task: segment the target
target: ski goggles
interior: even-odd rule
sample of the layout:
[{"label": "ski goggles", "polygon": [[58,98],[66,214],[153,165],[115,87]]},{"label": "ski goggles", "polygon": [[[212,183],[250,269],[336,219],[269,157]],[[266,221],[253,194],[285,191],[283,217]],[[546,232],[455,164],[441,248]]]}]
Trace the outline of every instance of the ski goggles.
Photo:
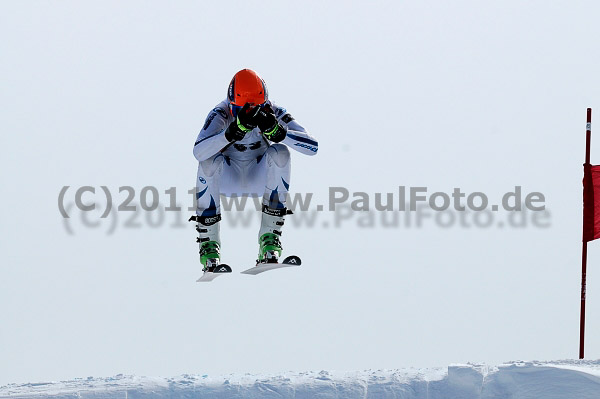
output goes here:
[{"label": "ski goggles", "polygon": [[[239,112],[243,107],[244,106],[235,105],[230,103],[229,105],[231,113],[233,117],[237,117],[237,116]],[[260,108],[262,109],[268,104],[266,103],[261,103],[263,104],[259,104]]]}]

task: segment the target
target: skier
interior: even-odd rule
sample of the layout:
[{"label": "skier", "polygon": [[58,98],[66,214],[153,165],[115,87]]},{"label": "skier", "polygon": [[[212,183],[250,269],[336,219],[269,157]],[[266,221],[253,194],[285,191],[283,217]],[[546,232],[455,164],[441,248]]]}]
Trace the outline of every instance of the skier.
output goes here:
[{"label": "skier", "polygon": [[231,196],[241,195],[262,196],[262,218],[258,237],[259,249],[257,263],[277,263],[282,251],[280,237],[285,215],[287,214],[286,202],[290,181],[290,147],[304,154],[315,155],[318,149],[318,143],[286,110],[269,100],[266,84],[254,70],[244,69],[235,74],[229,85],[227,97],[210,112],[195,142],[193,153],[199,163],[196,182],[197,214],[190,219],[197,223],[200,260],[205,272],[213,271],[220,263],[220,195]]}]

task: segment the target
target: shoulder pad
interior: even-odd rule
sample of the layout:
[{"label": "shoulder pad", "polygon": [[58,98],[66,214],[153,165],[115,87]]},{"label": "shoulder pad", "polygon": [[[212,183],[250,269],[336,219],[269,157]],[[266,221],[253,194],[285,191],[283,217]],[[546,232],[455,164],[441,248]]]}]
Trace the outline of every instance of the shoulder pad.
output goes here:
[{"label": "shoulder pad", "polygon": [[212,112],[216,113],[223,117],[225,119],[229,118],[228,117],[228,115],[227,111],[219,107],[217,107],[213,109]]}]

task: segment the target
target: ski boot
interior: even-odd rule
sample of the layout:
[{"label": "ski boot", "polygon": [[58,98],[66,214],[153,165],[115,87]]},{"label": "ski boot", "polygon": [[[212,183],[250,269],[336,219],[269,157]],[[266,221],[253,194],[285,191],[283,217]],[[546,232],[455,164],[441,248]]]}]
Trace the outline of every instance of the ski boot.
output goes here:
[{"label": "ski boot", "polygon": [[210,271],[215,269],[220,263],[220,249],[218,241],[210,241],[200,242],[199,240],[199,244],[200,250],[199,252],[200,256],[200,262],[203,266],[203,271]]},{"label": "ski boot", "polygon": [[279,236],[273,233],[265,233],[260,237],[259,242],[259,253],[257,263],[278,263],[279,258],[282,252],[282,247],[280,241]]},{"label": "ski boot", "polygon": [[196,240],[199,244],[200,263],[202,264],[204,272],[213,272],[220,263],[220,233],[219,222],[221,218],[219,214],[213,217],[191,216],[190,221],[197,221],[196,229],[199,235]]},{"label": "ski boot", "polygon": [[280,239],[281,234],[281,229],[284,224],[284,216],[288,213],[286,208],[271,208],[263,204],[261,226],[259,233],[259,252],[257,262],[257,264],[264,263],[277,263],[282,253],[282,247]]}]

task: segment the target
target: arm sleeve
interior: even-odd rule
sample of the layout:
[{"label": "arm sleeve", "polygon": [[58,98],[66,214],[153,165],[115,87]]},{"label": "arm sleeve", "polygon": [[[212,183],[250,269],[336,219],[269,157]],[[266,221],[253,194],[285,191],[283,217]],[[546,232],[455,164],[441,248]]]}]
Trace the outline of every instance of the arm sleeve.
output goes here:
[{"label": "arm sleeve", "polygon": [[286,138],[281,142],[301,153],[308,155],[316,155],[318,148],[318,141],[312,136],[297,122],[294,119],[289,113],[285,113],[279,118],[279,121],[286,124],[288,130]]},{"label": "arm sleeve", "polygon": [[228,126],[227,115],[225,111],[219,108],[215,108],[209,114],[195,142],[193,152],[196,159],[201,162],[216,154],[229,144],[229,143],[224,134],[226,129]]}]

